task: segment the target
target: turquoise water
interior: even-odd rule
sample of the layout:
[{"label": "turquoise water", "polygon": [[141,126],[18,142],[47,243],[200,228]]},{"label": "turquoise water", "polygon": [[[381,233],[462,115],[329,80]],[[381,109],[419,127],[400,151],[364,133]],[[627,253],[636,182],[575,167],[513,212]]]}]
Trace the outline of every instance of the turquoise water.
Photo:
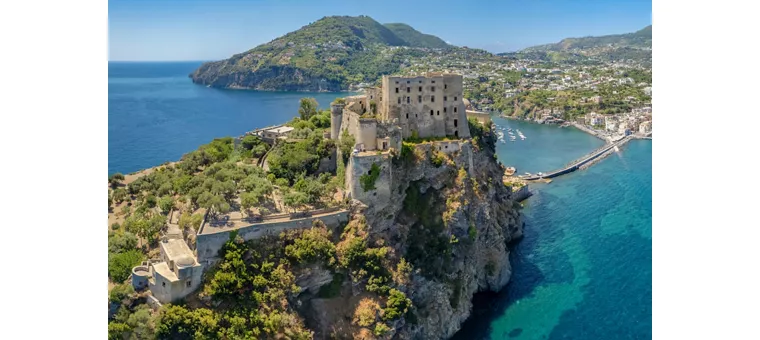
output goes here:
[{"label": "turquoise water", "polygon": [[[557,178],[552,183],[531,185],[535,195],[525,202],[525,238],[515,245],[510,256],[513,272],[511,281],[503,292],[477,295],[472,316],[455,338],[464,339],[651,339],[652,219],[651,151],[652,142],[648,140],[635,140],[628,143],[622,150],[588,169]],[[535,171],[557,163],[561,165],[573,159],[576,153],[582,154],[594,148],[591,144],[585,151],[568,152],[564,147],[566,140],[572,138],[557,134],[556,138],[565,142],[546,141],[546,145],[531,148],[544,150],[533,156],[518,154],[519,145],[509,147],[499,144],[499,157],[504,163]],[[559,128],[532,124],[537,134],[551,140]],[[518,125],[530,141],[527,123],[509,121],[513,125]],[[572,143],[586,143],[582,137]]]},{"label": "turquoise water", "polygon": [[192,83],[188,76],[202,62],[109,62],[108,89],[109,94],[108,103],[108,170],[110,174],[117,172],[127,173],[177,160],[184,154],[218,137],[237,136],[254,129],[285,122],[296,116],[300,98],[307,96],[316,98],[321,107],[327,107],[332,100],[347,93],[311,93],[243,91],[214,89]]},{"label": "turquoise water", "polygon": [[[514,166],[518,174],[543,172],[547,172],[558,169],[574,159],[578,158],[603,145],[603,141],[573,127],[563,128],[556,126],[531,123],[494,117],[493,120],[497,127],[512,128],[516,140],[511,142],[505,129],[504,134],[504,142],[497,142],[497,150],[498,158],[507,166]],[[520,130],[527,139],[522,140],[515,130]]]}]

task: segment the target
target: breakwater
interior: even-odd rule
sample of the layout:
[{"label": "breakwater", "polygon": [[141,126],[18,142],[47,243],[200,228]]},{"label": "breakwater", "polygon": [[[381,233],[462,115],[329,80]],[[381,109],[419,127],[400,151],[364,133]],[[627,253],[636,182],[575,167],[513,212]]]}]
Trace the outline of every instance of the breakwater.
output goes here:
[{"label": "breakwater", "polygon": [[582,157],[563,168],[540,175],[523,176],[519,177],[529,181],[541,179],[549,179],[572,172],[579,169],[584,169],[610,154],[633,138],[631,136],[627,136],[611,144],[607,144],[588,155]]}]

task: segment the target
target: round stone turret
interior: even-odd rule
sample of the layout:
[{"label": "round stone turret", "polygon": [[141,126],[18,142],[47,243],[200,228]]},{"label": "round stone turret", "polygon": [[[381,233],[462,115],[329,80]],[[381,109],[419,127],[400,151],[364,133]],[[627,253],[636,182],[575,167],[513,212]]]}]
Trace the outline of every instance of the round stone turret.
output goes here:
[{"label": "round stone turret", "polygon": [[148,286],[148,281],[150,277],[150,271],[147,265],[143,264],[144,265],[137,266],[132,269],[131,281],[134,289],[138,291],[143,289]]},{"label": "round stone turret", "polygon": [[331,133],[330,135],[332,140],[338,140],[340,135],[342,119],[344,104],[335,103],[331,103],[330,107],[331,111]]}]

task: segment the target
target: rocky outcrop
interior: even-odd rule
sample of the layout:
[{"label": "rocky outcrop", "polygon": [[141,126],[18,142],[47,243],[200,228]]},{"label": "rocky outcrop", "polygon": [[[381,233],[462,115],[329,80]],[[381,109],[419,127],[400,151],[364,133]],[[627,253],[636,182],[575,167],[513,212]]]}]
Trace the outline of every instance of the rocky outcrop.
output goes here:
[{"label": "rocky outcrop", "polygon": [[360,203],[353,210],[365,217],[372,237],[393,247],[396,255],[414,263],[414,271],[408,284],[400,288],[410,297],[414,305],[414,320],[405,319],[396,323],[393,336],[403,339],[441,339],[453,336],[470,314],[472,307],[471,299],[475,293],[485,291],[499,292],[508,282],[511,275],[508,244],[522,236],[522,223],[518,205],[510,188],[502,183],[503,167],[495,160],[492,145],[477,147],[468,142],[463,143],[461,151],[448,155],[443,165],[436,166],[431,157],[440,157],[433,144],[419,144],[415,147],[413,160],[396,159],[393,166],[390,204],[378,212]]},{"label": "rocky outcrop", "polygon": [[297,270],[296,285],[300,287],[301,292],[308,292],[311,294],[317,294],[320,288],[333,280],[333,275],[331,272],[320,265],[314,265]]},{"label": "rocky outcrop", "polygon": [[239,70],[233,59],[220,61],[206,63],[189,75],[192,81],[199,84],[222,88],[289,91],[332,92],[346,90],[346,86],[340,81],[327,79],[318,76],[312,75],[310,71],[286,65],[280,66],[276,65],[264,67],[256,70]]}]

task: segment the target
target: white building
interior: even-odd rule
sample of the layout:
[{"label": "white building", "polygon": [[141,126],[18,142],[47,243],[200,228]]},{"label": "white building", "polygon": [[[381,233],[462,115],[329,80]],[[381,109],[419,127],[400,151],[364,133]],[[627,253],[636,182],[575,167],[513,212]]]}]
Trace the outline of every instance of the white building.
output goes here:
[{"label": "white building", "polygon": [[652,122],[650,121],[644,121],[646,122],[642,122],[639,126],[639,132],[642,133],[648,133],[652,132]]},{"label": "white building", "polygon": [[132,284],[137,289],[144,288],[147,280],[147,286],[155,298],[162,303],[169,303],[183,298],[197,289],[201,283],[203,267],[198,262],[194,254],[182,237],[182,232],[170,226],[170,231],[159,241],[161,262],[144,264],[133,269],[132,276]]},{"label": "white building", "polygon": [[614,132],[616,131],[618,127],[618,123],[615,119],[611,118],[607,118],[605,121],[605,129],[608,131]]}]

